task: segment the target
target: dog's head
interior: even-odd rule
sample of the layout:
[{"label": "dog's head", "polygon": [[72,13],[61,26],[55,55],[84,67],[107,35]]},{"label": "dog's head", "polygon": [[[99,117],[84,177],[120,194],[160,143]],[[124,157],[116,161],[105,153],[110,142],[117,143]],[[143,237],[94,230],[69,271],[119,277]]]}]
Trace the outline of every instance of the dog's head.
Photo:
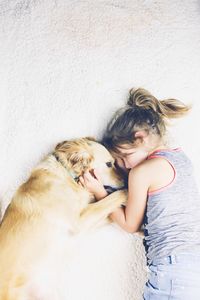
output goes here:
[{"label": "dog's head", "polygon": [[114,159],[109,152],[104,146],[97,142],[93,139],[89,138],[82,138],[63,142],[58,144],[55,149],[54,154],[57,159],[68,171],[75,179],[82,175],[86,170],[92,171],[93,169],[97,169],[103,183],[106,187],[110,187],[114,189],[118,189],[124,187],[124,182],[122,177],[116,168],[114,163]]}]

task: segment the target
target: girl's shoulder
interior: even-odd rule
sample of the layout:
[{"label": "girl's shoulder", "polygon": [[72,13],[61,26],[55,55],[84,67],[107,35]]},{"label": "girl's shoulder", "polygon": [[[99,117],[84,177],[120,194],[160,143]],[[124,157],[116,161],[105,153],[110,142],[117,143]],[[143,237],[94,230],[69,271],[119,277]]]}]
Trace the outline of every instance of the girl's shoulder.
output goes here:
[{"label": "girl's shoulder", "polygon": [[137,172],[143,172],[147,174],[150,173],[151,176],[155,171],[162,172],[163,170],[163,168],[168,168],[170,164],[169,163],[164,157],[152,157],[151,159],[147,159],[138,165],[134,168],[133,167],[132,171]]},{"label": "girl's shoulder", "polygon": [[[168,184],[173,180],[174,176],[174,171],[175,173],[173,166],[165,159],[161,157],[154,157],[156,158],[148,159],[144,161],[133,169],[131,171],[132,175],[133,173],[135,178],[136,177],[144,178],[144,181],[148,182],[149,187],[149,191],[159,189]],[[131,173],[130,176],[132,176]]]}]

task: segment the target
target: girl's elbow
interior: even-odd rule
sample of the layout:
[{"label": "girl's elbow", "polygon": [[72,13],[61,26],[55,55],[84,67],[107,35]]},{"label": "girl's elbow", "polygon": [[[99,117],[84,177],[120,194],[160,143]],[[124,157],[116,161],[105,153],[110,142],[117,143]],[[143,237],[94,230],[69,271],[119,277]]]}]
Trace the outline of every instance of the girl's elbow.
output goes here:
[{"label": "girl's elbow", "polygon": [[128,233],[135,233],[140,229],[138,227],[129,225],[130,226],[127,225],[125,229]]}]

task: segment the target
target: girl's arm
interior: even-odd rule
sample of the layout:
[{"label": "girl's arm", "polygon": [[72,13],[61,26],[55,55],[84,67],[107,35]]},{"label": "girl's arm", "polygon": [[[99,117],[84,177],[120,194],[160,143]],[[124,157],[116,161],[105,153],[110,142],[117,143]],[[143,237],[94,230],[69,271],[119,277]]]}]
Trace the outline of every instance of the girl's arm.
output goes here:
[{"label": "girl's arm", "polygon": [[[133,169],[129,172],[128,193],[128,198],[126,207],[119,208],[111,214],[110,213],[110,218],[114,221],[121,227],[128,232],[135,232],[139,230],[141,226],[143,220],[146,207],[147,195],[148,190],[150,185],[150,180],[148,179],[152,177],[148,173],[148,169],[145,164],[138,166]],[[87,188],[91,193],[93,193],[96,199],[100,200],[107,196],[107,193],[103,186],[96,170],[94,170],[95,177],[88,172],[85,173],[80,179],[81,184]]]},{"label": "girl's arm", "polygon": [[[173,180],[174,176],[174,170],[166,159],[160,158],[154,158],[145,161],[132,169],[129,173],[128,192],[128,197],[127,204],[125,208],[118,208],[117,210],[110,214],[110,218],[114,221],[121,227],[128,232],[135,232],[139,230],[143,220],[146,208],[146,206],[148,191],[154,191],[163,187],[167,186]],[[84,174],[80,181],[90,192],[94,194],[97,200],[104,198],[107,194],[96,171],[95,173],[96,179],[89,173]]]},{"label": "girl's arm", "polygon": [[114,221],[125,230],[129,232],[135,232],[139,230],[143,220],[146,208],[147,196],[149,192],[155,191],[168,185],[173,181],[175,174],[173,168],[167,160],[162,158],[153,158],[146,161],[132,169],[129,174],[128,191],[128,198],[127,205],[124,209],[120,208],[118,209],[110,215],[111,219]]},{"label": "girl's arm", "polygon": [[140,166],[136,167],[130,171],[129,175],[128,188],[128,199],[126,207],[122,208],[119,208],[111,214],[110,213],[110,218],[126,231],[131,233],[136,232],[140,229],[144,216],[146,208],[147,195],[150,183],[149,177],[145,169],[145,166]]}]

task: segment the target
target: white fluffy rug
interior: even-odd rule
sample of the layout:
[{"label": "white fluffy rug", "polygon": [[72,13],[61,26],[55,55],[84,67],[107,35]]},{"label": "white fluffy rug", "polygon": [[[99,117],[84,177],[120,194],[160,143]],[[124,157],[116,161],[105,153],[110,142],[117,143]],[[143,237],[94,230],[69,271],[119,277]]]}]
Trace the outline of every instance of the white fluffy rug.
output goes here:
[{"label": "white fluffy rug", "polygon": [[[0,7],[0,136],[1,142],[0,153],[1,157],[0,196],[2,213],[19,183],[26,179],[30,171],[46,153],[52,150],[56,143],[65,139],[83,136],[95,136],[100,137],[105,126],[113,111],[124,103],[129,89],[134,86],[143,86],[159,97],[175,97],[194,104],[194,109],[190,116],[176,124],[173,140],[184,147],[194,162],[198,178],[200,178],[200,166],[199,155],[200,147],[196,133],[199,127],[200,97],[199,81],[200,75],[200,8],[199,1],[178,0],[174,1],[122,0],[91,0],[87,1],[63,0],[0,0]],[[72,260],[66,280],[67,300],[142,300],[142,287],[146,276],[144,252],[141,238],[124,232],[115,225],[108,225],[85,237],[80,243],[80,247],[76,257]]]}]

